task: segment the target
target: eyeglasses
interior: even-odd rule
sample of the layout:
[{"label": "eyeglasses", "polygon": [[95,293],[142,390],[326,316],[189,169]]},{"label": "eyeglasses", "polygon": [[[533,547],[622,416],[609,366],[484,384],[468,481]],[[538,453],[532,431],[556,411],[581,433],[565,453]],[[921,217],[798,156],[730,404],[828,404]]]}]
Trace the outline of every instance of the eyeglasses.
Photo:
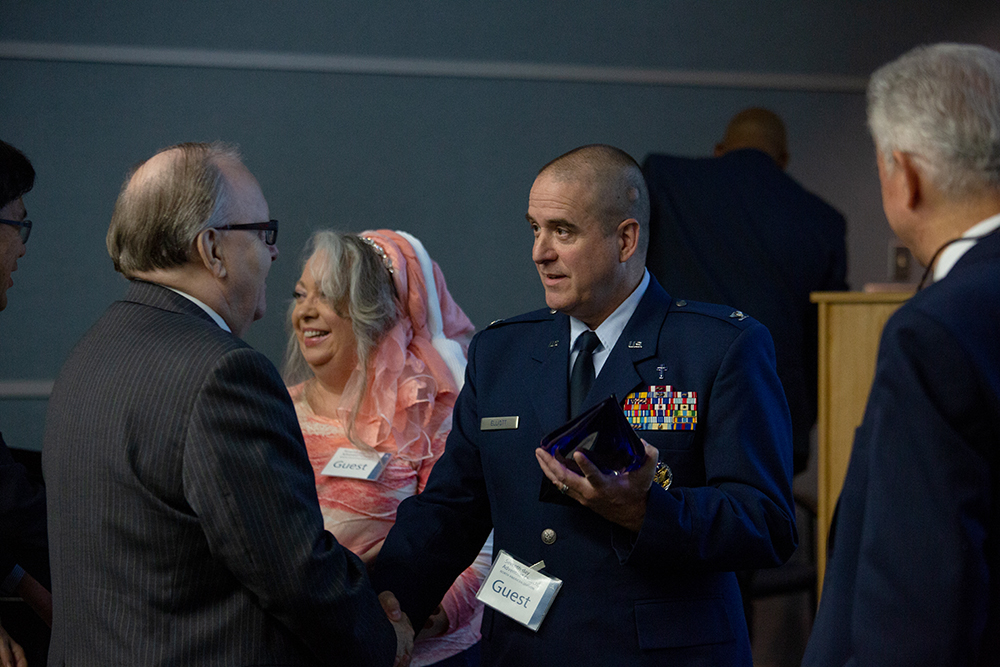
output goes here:
[{"label": "eyeglasses", "polygon": [[17,227],[19,228],[19,235],[22,243],[26,244],[28,240],[32,226],[32,222],[29,220],[17,221],[5,219],[0,219],[0,224],[5,224]]},{"label": "eyeglasses", "polygon": [[272,246],[276,244],[278,229],[278,220],[272,219],[266,222],[227,225],[215,227],[217,229],[260,231],[265,231],[264,241],[267,245]]}]

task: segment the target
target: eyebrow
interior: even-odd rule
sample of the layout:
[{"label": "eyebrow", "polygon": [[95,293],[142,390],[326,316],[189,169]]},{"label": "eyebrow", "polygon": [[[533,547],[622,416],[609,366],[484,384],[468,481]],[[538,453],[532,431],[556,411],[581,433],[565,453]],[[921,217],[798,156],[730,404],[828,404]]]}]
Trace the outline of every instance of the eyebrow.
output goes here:
[{"label": "eyebrow", "polygon": [[[574,230],[578,229],[578,225],[564,218],[558,218],[545,221],[545,224],[551,226],[564,226]],[[529,223],[543,224],[544,223],[538,223],[529,213],[524,216]]]}]

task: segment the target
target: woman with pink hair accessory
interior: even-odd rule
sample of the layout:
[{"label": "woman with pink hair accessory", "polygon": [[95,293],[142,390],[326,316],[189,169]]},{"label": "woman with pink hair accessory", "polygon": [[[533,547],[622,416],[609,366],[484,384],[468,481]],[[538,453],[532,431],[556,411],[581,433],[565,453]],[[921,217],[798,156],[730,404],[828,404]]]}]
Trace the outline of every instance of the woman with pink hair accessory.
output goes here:
[{"label": "woman with pink hair accessory", "polygon": [[[326,231],[316,232],[307,244],[305,264],[289,312],[291,334],[286,355],[285,374],[315,473],[318,496],[326,527],[345,546],[371,565],[395,519],[398,503],[422,490],[433,465],[442,453],[451,425],[452,410],[463,382],[468,343],[475,328],[447,291],[442,272],[417,239],[406,233],[377,229],[357,236]],[[487,542],[475,563],[454,582],[435,613],[417,636],[411,665],[478,665],[477,646],[483,606],[474,597],[491,564],[491,545]]]}]

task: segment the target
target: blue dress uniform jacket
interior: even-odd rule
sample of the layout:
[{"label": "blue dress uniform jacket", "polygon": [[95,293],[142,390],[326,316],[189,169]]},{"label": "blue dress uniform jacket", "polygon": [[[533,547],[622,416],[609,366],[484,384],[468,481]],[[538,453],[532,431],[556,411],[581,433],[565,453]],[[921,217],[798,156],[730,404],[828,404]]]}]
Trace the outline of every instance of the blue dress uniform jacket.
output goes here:
[{"label": "blue dress uniform jacket", "polygon": [[195,303],[159,285],[133,281],[125,298],[113,304],[76,347],[58,377],[49,403],[42,462],[49,490],[49,527],[55,616],[48,665],[128,666],[220,665],[392,665],[396,637],[369,585],[363,565],[323,528],[312,472],[291,400],[274,366],[261,354],[221,328]]},{"label": "blue dress uniform jacket", "polygon": [[820,607],[803,664],[810,666],[876,665],[891,666],[996,665],[1000,659],[1000,259],[1000,232],[993,232],[964,254],[944,279],[917,294],[891,317],[883,330],[875,376],[862,424],[856,433],[848,470],[830,535],[830,549]]},{"label": "blue dress uniform jacket", "polygon": [[[777,565],[788,558],[796,544],[790,481],[792,456],[788,411],[774,367],[773,347],[764,326],[726,307],[673,301],[653,279],[594,383],[584,409],[613,393],[620,399],[654,385],[672,385],[676,391],[698,391],[698,424],[692,431],[639,431],[674,471],[674,485],[668,492],[654,485],[650,492],[644,526],[635,535],[579,505],[539,502],[543,474],[533,453],[543,436],[566,422],[569,317],[545,309],[498,323],[477,335],[470,346],[466,383],[456,405],[453,431],[423,493],[404,501],[378,559],[374,579],[377,590],[393,590],[418,628],[449,584],[474,557],[492,527],[496,547],[529,564],[545,560],[545,572],[563,580],[563,585],[537,634],[488,607],[483,620],[483,660],[485,665],[750,665],[752,661],[740,596],[733,570]],[[517,429],[481,430],[482,418],[517,416]],[[545,529],[555,531],[554,543],[542,542]]]}]

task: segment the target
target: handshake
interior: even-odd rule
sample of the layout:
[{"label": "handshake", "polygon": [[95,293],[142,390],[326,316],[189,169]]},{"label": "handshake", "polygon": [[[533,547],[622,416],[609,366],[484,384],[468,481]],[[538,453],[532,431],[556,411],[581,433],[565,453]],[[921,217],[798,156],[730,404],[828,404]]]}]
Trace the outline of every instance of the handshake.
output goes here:
[{"label": "handshake", "polygon": [[392,667],[408,667],[411,661],[414,639],[414,631],[408,617],[402,611],[398,601],[391,591],[384,591],[377,596],[396,634],[396,657]]},{"label": "handshake", "polygon": [[[391,591],[384,591],[377,596],[387,617],[396,633],[397,642],[396,651],[396,657],[392,667],[409,667],[412,656],[415,634],[408,617],[402,612],[398,601]],[[445,633],[448,629],[448,617],[439,605],[438,609],[431,616],[420,633],[421,637],[436,636]]]}]

